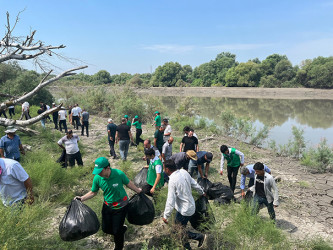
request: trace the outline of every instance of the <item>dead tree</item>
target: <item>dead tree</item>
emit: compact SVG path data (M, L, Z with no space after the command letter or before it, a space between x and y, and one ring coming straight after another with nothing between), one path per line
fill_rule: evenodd
M36 31L30 32L32 33L24 38L18 36L14 36L13 32L19 20L19 13L17 16L14 25L11 26L9 13L7 11L7 22L5 35L0 42L0 64L12 60L33 60L34 64L38 66L44 71L43 64L44 60L39 60L43 55L50 56L56 54L55 50L66 48L64 45L54 46L49 45L47 46L40 40L36 41L34 38ZM0 111L1 111L12 105L19 104L27 100L37 93L42 88L64 77L74 75L74 71L86 68L88 66L82 66L67 70L55 76L50 78L51 69L36 87L31 91L20 96L12 96L5 93L0 93L0 96L10 98L0 104ZM26 121L14 120L10 119L0 118L0 126L4 126L15 125L19 130L32 133L32 130L27 129L25 127L35 123L50 114L60 109L60 105L59 107L50 109L39 115Z

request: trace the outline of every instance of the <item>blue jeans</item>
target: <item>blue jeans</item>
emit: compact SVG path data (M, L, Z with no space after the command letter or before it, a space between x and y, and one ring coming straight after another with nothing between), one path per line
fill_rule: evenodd
M45 129L45 119L44 118L40 120L41 122L42 127Z
M130 142L130 140L121 140L119 141L119 145L120 155L122 160L126 160L127 158L128 151Z
M260 205L263 204L267 207L269 215L272 220L275 220L275 213L273 203L274 202L268 203L267 198L264 198L257 195L255 195L252 202L252 214L258 214Z
M195 233L188 231L186 231L186 236L183 238L185 238L183 242L184 244L184 248L189 249L191 249L189 244L188 239L191 239L199 241L204 237L203 234L199 233ZM182 226L182 230L185 231L186 227L187 224L191 217L192 216L185 216L181 215L177 210L175 221L175 223L180 225Z
M194 172L196 172L198 179L198 180L201 179L200 175L198 171L197 161L195 161L191 159L188 166L188 171L191 177L193 177ZM201 164L202 173L204 174L205 172L205 168L204 164Z

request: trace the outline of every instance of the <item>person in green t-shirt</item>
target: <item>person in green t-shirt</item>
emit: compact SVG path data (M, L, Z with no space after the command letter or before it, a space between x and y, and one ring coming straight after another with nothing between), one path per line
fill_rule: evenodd
M131 126L131 122L128 115L124 115L124 117L126 120L126 126L127 124L130 128Z
M154 115L155 115L154 123L151 125L153 126L155 125L156 130L159 129L160 125L161 127L161 119L159 111L155 111Z
M151 196L155 193L155 190L160 188L163 187L164 183L164 176L162 176L163 172L163 164L161 160L160 160L158 156L155 156L155 151L153 148L149 148L145 153L147 159L151 160L150 161L147 174L147 184L142 188L144 193Z
M164 134L165 127L163 126L162 126L157 130L155 131L154 136L154 146L159 150L160 154L162 153L162 149L164 142L163 138Z
M127 212L128 204L128 197L123 185L125 185L129 188L138 193L142 192L141 188L136 187L121 170L110 168L110 162L104 157L100 157L95 160L95 167L93 171L94 177L91 191L82 196L77 196L73 199L78 199L83 202L96 196L99 189L103 190L104 202L102 212L102 229L104 233L110 234L114 235L115 249L122 249L124 245L124 235L127 229L124 223Z
M131 126L135 126L136 130L136 143L138 146L140 142L142 143L145 141L140 137L142 133L142 124L141 120L140 120L138 115L137 115L133 118Z

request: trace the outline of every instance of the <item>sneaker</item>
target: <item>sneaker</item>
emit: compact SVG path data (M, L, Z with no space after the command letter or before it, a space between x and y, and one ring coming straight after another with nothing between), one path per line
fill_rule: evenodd
M204 242L206 239L207 235L205 233L201 239L200 239L198 244L198 248L201 248L202 247Z

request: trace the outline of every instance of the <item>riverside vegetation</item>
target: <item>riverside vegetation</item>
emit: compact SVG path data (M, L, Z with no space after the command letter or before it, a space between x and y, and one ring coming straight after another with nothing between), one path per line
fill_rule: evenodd
M89 238L75 242L63 242L58 235L58 226L66 207L74 196L83 194L91 188L93 161L100 156L108 156L109 152L106 133L106 119L111 116L116 122L125 114L132 116L139 114L148 125L144 127L144 138L151 137L153 131L150 125L152 110L158 109L163 115L171 118L170 123L174 130L173 135L175 139L174 150L178 148L182 137L182 129L185 125L192 126L199 137L210 141L210 136L217 138L222 134L237 138L240 144L240 149L245 153L246 157L254 157L252 142L259 146L267 138L268 127L262 132L253 128L250 118L235 118L232 113L227 111L218 118L222 120L222 126L218 126L203 119L195 117L192 111L185 108L190 100L186 99L177 107L177 111L170 115L156 98L139 99L135 93L128 89L123 92L115 92L110 95L103 95L103 89L92 90L86 95L76 95L72 93L64 101L68 103L79 103L93 114L91 120L92 126L98 126L89 138L82 138L80 145L85 166L63 169L55 162L61 153L55 142L63 135L58 131L53 130L53 124L49 125L45 131L37 124L33 125L34 129L40 131L40 135L32 137L20 133L23 144L31 145L32 149L22 160L22 164L32 179L36 200L33 206L25 206L20 210L11 210L0 205L1 220L0 237L0 249L33 249L50 248L55 249L112 248L110 236L103 234L101 230L95 235ZM215 223L210 226L207 249L256 249L260 248L269 249L332 249L330 243L318 238L302 240L288 237L282 230L277 227L267 218L260 216L251 216L248 208L245 203L220 206L210 203L215 216ZM130 225L126 234L127 249L181 249L181 243L162 225L161 220L157 219L150 225L139 227ZM293 128L293 136L287 146L272 146L275 153L291 157L299 158L310 170L329 171L328 166L332 167L333 157L332 149L324 141L317 149L306 149L302 143L302 133L301 129ZM143 154L143 148L141 144L138 148L131 147L129 155L130 159L126 162L113 161L111 166L121 169L132 179L144 164L141 158ZM157 215L163 211L168 190L164 188L159 192L156 204ZM88 205L100 216L102 196L100 191L97 198L87 201ZM219 165L218 143L214 141L204 150L211 150L214 154L215 166ZM220 181L217 167L212 167L209 178L213 181ZM300 188L308 188L304 181L299 183ZM33 107L31 113L36 114L37 107ZM4 135L4 129L0 127L0 133ZM15 115L19 116L18 106ZM241 143L244 139L248 143ZM206 139L203 135L209 135Z

